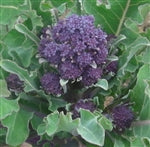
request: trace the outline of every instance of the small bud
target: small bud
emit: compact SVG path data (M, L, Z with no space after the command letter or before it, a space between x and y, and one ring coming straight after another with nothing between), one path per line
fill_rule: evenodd
M24 83L24 82L20 80L18 76L15 74L10 74L6 79L7 84L8 88L10 91L19 92L23 91Z
M134 116L132 111L130 110L128 106L122 105L115 107L112 111L112 117L114 126L115 124L115 129L119 132L123 132L130 127L133 120L134 120Z

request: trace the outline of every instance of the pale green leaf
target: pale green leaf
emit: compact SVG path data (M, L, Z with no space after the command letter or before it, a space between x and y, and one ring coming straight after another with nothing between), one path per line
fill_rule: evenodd
M146 147L142 139L143 138L136 137L138 138L131 138L130 141L130 146L133 147Z
M7 84L5 80L1 80L0 78L0 97L9 97L11 93L10 92L7 87Z
M55 112L51 114L47 117L47 125L46 130L45 130L48 135L51 136L56 133L59 125L59 113L57 112Z
M8 54L13 58L13 59L19 63L21 63L24 67L28 67L31 63L31 60L35 52L37 52L37 46L36 48L34 42L27 38L22 34L18 32L15 30L11 30L4 38L3 42L4 42L8 49L8 51L6 49L3 51L8 52Z
M127 46L127 49L124 53L120 58L120 68L118 72L121 74L124 74L126 66L127 66L131 59L141 51L148 46L149 46L149 42L150 43L148 39L144 37L138 37L134 42Z
M98 81L94 86L96 87L99 87L105 90L108 90L108 83L106 79L101 79L99 80Z
M29 127L28 129L29 122L33 115L34 114L24 111L25 110L21 110L7 117L3 120L2 119L2 124L6 127L7 127L6 143L10 145L15 146L22 144L27 138L29 134Z
M0 100L0 120L1 120L12 114L14 112L18 112L19 110L19 108L18 99L14 100L11 100L4 98L1 97Z
M97 122L97 118L89 111L82 109L80 111L81 117L81 121L79 127L78 126L77 130L79 134L84 139L88 142L99 146L103 146L104 142L105 134L104 128Z
M112 122L104 116L102 116L99 121L101 125L102 125L105 130L107 130L112 131L113 127Z
M137 81L136 85L133 90L132 93L132 101L136 102L135 103L134 108L134 110L140 114L140 119L144 119L142 120L149 119L150 117L150 113L149 109L150 105L150 99L148 93L148 91L145 91L147 86L147 89L149 89L149 85L147 85L146 80L150 80L150 65L147 64L146 66L146 64L142 66L139 71L137 75Z
M72 133L76 130L77 126L78 128L79 121L78 119L74 120L72 120L71 113L67 113L65 116L62 112L60 113L59 113L56 111L49 115L44 119L44 123L40 124L38 128L38 132L40 135L46 133L50 136L52 136L57 133L62 131Z

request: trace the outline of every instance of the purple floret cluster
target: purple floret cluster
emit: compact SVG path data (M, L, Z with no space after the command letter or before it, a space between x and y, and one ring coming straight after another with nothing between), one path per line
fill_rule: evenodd
M63 92L63 90L59 82L60 81L59 76L58 74L52 73L47 73L43 75L40 80L42 86L45 91L49 94L57 95L61 95Z
M23 91L24 86L24 82L20 80L18 76L15 74L10 74L6 79L8 89L11 91L19 92Z
M100 28L96 28L94 24L94 17L92 16L83 16L73 15L63 20L61 20L54 26L52 28L48 27L42 31L42 38L40 42L39 49L40 56L45 59L52 65L56 67L58 71L58 73L61 79L75 81L79 81L79 79L84 86L90 86L95 83L96 83L99 78L101 78L103 72L102 67L106 60L108 52L107 45L107 37L106 33L101 30ZM57 93L52 91L51 91L53 93ZM45 81L46 83L46 78Z
M79 111L81 108L84 109L88 110L92 112L94 112L95 109L96 111L96 106L92 101L88 100L84 99L86 100L82 100L82 99L77 102L77 103L72 106L73 111L72 109L73 116L72 116L74 119L80 117L80 115Z
M116 107L112 110L112 116L113 122L115 126L115 129L119 132L121 132L126 131L124 130L130 127L133 120L134 120L134 117L133 112L129 109L130 108L124 105L121 105Z

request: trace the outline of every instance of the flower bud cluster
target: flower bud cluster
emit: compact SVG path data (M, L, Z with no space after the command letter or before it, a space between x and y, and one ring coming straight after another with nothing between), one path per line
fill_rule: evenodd
M134 119L134 117L133 112L129 109L130 108L124 105L122 105L115 107L112 111L112 117L114 125L115 125L115 129L120 132L126 131L124 130L128 128L129 128L131 124Z
M24 83L24 82L20 80L18 76L15 74L11 74L6 78L7 86L10 91L19 92L23 91Z
M100 29L101 28L96 28L94 24L94 17L92 16L81 16L73 15L61 21L60 21L54 26L52 28L48 27L44 28L42 32L42 38L40 42L39 49L40 56L45 59L52 65L53 65L58 68L57 69L61 79L75 81L80 80L84 86L90 86L95 83L96 83L99 78L101 78L101 77L103 73L102 66L105 62L107 57L108 52L107 45L107 34Z

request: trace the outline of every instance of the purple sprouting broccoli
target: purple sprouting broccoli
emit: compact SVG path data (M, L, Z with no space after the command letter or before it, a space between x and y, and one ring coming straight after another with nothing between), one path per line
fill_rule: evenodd
M10 91L19 92L23 91L24 86L24 82L20 80L18 76L15 74L11 74L6 78L7 86Z
M112 115L113 123L115 126L116 131L120 132L124 132L125 130L126 129L130 127L133 120L134 120L134 116L133 112L128 108L130 107L123 105L122 105L115 107L112 111Z
M90 67L86 69L84 73L83 72L82 81L81 79L82 83L86 86L88 86L92 85L92 84L97 82L97 78L98 80L101 76L102 72L101 68L94 68Z
M72 109L73 116L72 116L74 119L80 117L80 113L79 112L80 108L88 110L92 112L94 112L95 109L96 111L96 106L92 101L84 99L85 100L80 100L75 104L72 106L73 111Z
M43 75L40 80L42 86L45 92L49 93L47 94L59 95L63 93L63 90L59 82L60 80L59 75L55 73L47 73Z
M105 69L107 73L110 72L116 73L118 69L118 61L113 61L111 62L107 65Z
M51 28L46 28L42 31L48 33L52 35L48 38L47 35L43 35L43 37L41 40L39 47L39 52L42 58L45 58L48 62L56 67L61 78L67 80L79 81L79 78L83 84L83 85L87 86L91 86L92 84L96 83L99 78L101 77L102 73L102 67L104 64L106 60L108 52L107 45L107 34L100 29L101 28L96 28L94 24L94 17L92 16L83 16L73 15L63 20L61 20L54 26L50 29ZM86 72L88 75L84 74Z
M61 64L59 70L61 74L61 76L62 78L67 80L70 79L75 79L80 77L81 73L81 71L75 63L73 64L69 62L65 62Z

